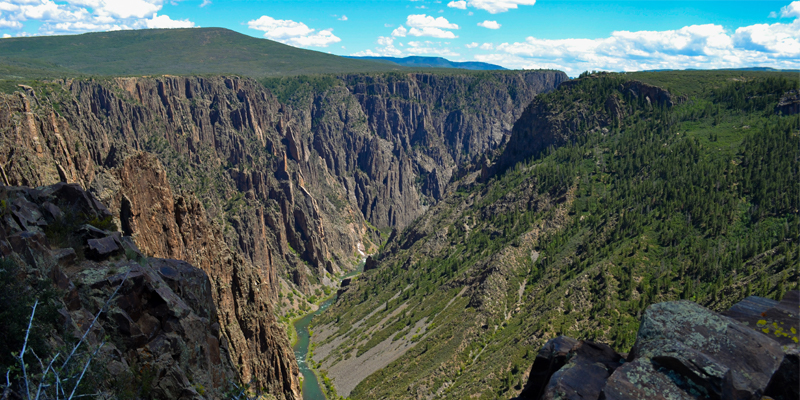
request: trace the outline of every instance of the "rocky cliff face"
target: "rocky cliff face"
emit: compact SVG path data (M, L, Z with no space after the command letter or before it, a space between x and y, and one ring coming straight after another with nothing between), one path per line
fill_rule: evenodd
M643 106L651 109L656 106L671 107L681 100L661 88L637 81L623 81L615 87L604 87L603 74L597 76L590 76L584 79L565 82L560 91L562 98L569 98L574 102L569 109L552 107L552 101L536 99L529 104L513 127L513 134L503 152L498 158L494 170L502 171L527 158L538 155L548 148L557 148L569 142L578 142L585 136L597 133L606 135L613 126L631 115L633 111L632 105L641 102ZM579 84L586 85L587 81L595 84L597 92L605 94L605 101L601 104L588 105L580 95L582 89L574 87Z
M120 210L116 216L124 234L129 234L145 253L158 257L185 260L207 272L211 279L211 294L219 311L218 316L221 332L234 357L231 361L240 366L240 378L246 382L254 381L272 393L284 394L286 398L300 398L297 379L299 372L284 331L274 317L273 301L279 289L275 268L270 264L257 267L251 264L241 255L232 251L219 238L223 236L218 226L212 225L199 201L192 195L172 195L166 172L155 157L146 152L128 158L119 166L99 176L93 183L93 188L113 210ZM272 255L266 247L265 259L271 261ZM266 230L263 225L253 230L262 233Z
M187 399L220 398L237 376L231 360L231 348L235 346L221 331L213 294L215 288L205 272L183 261L145 257L130 238L100 227L110 228L111 212L77 184L58 184L37 188L0 186L2 213L0 220L0 253L2 257L4 278L13 279L13 291L24 293L43 283L54 291L54 297L36 296L41 303L33 320L45 326L47 337L30 338L47 343L37 355L46 359L55 355L58 349L70 348L85 334L85 341L69 364L64 352L54 365L66 365L58 370L63 378L75 372L75 364L83 366L90 354L94 354L93 369L81 390L117 398L140 398ZM29 314L34 298L29 296L30 305L3 304L3 308L24 307ZM55 320L48 320L47 308L57 309ZM35 370L29 374L37 383L39 370ZM12 385L11 390L24 390L22 386ZM12 324L17 321L4 320L3 324ZM5 332L17 336L25 332ZM28 314L22 316L27 325Z
M326 88L311 88L282 102L259 82L235 77L172 77L58 81L2 96L0 111L0 173L3 184L37 186L70 181L90 189L109 207L118 226L149 256L169 257L193 263L209 275L223 337L229 342L232 361L240 367L239 376L286 398L298 397L295 359L274 316L303 303L282 301L283 309L273 309L281 287L293 287L308 295L331 283L330 274L353 268L364 253L376 248L380 238L377 228L404 227L444 194L454 174L478 166L484 152L500 147L507 139L514 121L534 95L554 89L567 76L556 71L443 75L430 74L341 76Z

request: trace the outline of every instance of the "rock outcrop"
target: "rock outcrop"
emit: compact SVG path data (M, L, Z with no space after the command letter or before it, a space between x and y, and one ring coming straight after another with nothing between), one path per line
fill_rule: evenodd
M56 347L75 345L69 338L81 338L87 331L85 345L78 353L82 364L87 355L97 351L93 364L100 369L92 381L97 387L90 390L117 398L129 391L140 396L164 399L187 399L220 398L237 376L230 356L228 340L221 333L209 279L205 272L185 262L175 260L144 257L130 238L110 230L111 212L76 184L59 184L37 188L0 186L0 197L3 207L0 223L0 249L4 262L15 266L18 291L45 280L54 286L58 321L43 321L54 326L46 339L53 355Z
M800 113L800 91L796 90L791 90L784 95L776 106L775 111L776 113L780 113L784 115L792 115Z
M618 90L621 95L612 92L608 96L603 107L599 109L588 104L580 95L585 89L594 90L594 85L601 83L609 85L610 80L597 79L595 75L580 79L572 80L562 83L561 95L572 99L572 106L568 109L551 109L547 100L535 99L531 102L514 125L508 144L495 163L494 170L501 172L521 161L540 154L548 148L557 148L567 143L577 141L579 137L591 134L607 134L614 123L622 120L628 113L628 105L632 102L642 101L650 107L658 105L668 108L683 100L674 96L664 89L638 81L621 79L612 87L605 88Z
M779 398L796 398L797 366L796 333L791 344L782 346L774 337L782 337L761 328L766 322L751 324L749 318L754 310L764 317L766 312L757 311L765 305L771 310L775 310L778 303L767 299L749 298L735 306L728 312L733 318L714 313L692 302L685 301L658 303L648 308L643 316L635 345L625 359L605 345L563 337L550 340L540 351L534 363L527 384L518 399L634 399L649 398L682 399L708 398L715 399L759 399L766 394ZM797 332L798 316L798 292L789 292L781 303L782 315L788 319L775 323L775 328L781 327L789 332Z

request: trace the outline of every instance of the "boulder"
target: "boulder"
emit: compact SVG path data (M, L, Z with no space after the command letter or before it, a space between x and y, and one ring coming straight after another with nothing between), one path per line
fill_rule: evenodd
M724 315L730 317L759 332L769 336L783 346L795 347L798 343L798 332L800 332L800 291L793 290L788 292L780 302L770 299L754 296L749 297L731 307Z
M716 314L690 301L657 303L647 309L641 323L636 342L629 356L630 361L638 360L645 364L648 359L659 372L673 381L675 386L689 393L704 392L711 397L744 399L758 397L783 358L783 350L777 342L730 318Z
M783 360L777 371L773 375L764 392L765 396L770 397L775 400L793 400L800 399L800 350L796 349L785 355Z
M87 242L87 247L86 256L91 259L97 261L101 261L106 260L123 252L122 248L115 238L112 236L107 236L99 239L89 239Z
M559 337L549 340L538 353L531 370L528 381L519 397L520 400L525 399L540 399L549 382L552 375L566 364L569 353L578 342L577 340L564 336Z
M634 346L626 360L608 346L587 341L579 341L563 336L548 341L539 352L532 367L528 382L518 399L593 399L616 400L651 399L706 399L755 400L768 397L776 400L797 399L800 386L800 354L791 336L796 334L797 310L800 305L800 293L792 290L779 302L758 297L750 297L735 305L722 316L688 300L653 304L644 313ZM786 336L775 332L790 332Z
M570 351L568 355L568 363L555 372L550 379L542 398L548 400L561 399L578 400L599 399L609 377L625 360L622 356L607 345L588 341L580 341Z

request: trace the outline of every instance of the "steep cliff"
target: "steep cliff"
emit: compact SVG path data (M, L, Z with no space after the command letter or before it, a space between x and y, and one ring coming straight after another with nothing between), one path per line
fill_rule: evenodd
M213 296L215 287L205 272L182 261L145 257L131 240L113 231L110 212L94 197L75 184L58 184L37 188L0 186L0 272L3 345L2 370L19 364L7 356L13 351L20 355L24 343L30 344L24 360L29 364L26 376L34 386L46 379L43 396L51 398L59 397L52 379L58 374L63 390L72 391L78 382L75 378L85 366L92 368L75 393L123 399L145 398L186 399L222 398L237 376L230 355L234 344L221 329ZM14 372L10 388L4 386L3 397L15 398L26 390L22 376ZM52 358L55 372L48 372L34 357L40 358L46 365ZM27 329L34 302L38 302L31 327ZM82 344L72 350L81 338Z

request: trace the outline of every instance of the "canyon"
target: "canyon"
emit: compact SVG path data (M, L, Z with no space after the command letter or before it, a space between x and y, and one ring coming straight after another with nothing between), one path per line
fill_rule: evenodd
M219 336L240 379L284 399L300 398L297 365L279 316L315 306L305 299L335 288L334 276L353 269L366 254L375 252L388 233L405 227L441 198L453 180L486 162L484 155L505 145L515 121L535 95L552 90L567 78L563 73L550 71L468 73L353 74L306 82L279 101L285 79L269 88L254 80L235 76L74 79L46 81L2 96L0 111L0 171L4 185L38 187L64 182L76 184L92 193L108 209L114 224L147 256L187 261L208 275L212 297L218 313ZM301 294L290 300L283 293Z

